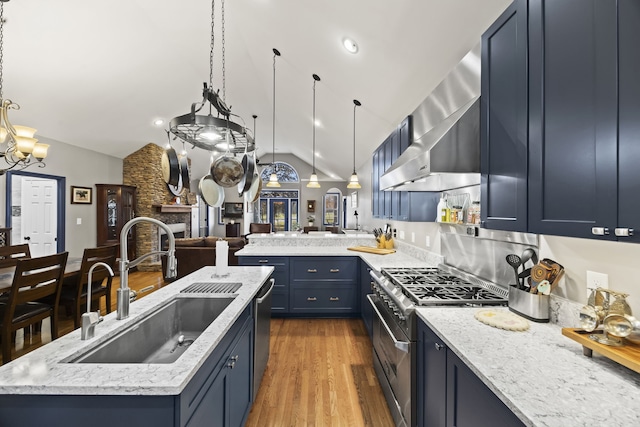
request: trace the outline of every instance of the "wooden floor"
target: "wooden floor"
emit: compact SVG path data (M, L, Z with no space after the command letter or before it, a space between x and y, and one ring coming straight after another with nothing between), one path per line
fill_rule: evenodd
M13 360L51 341L50 326L49 319L44 319L41 333L37 332L33 329L29 329L21 330L16 333L16 341L12 353ZM130 288L138 292L138 298L142 298L149 293L166 285L161 272L136 272L129 273L128 284ZM74 330L74 322L72 316L66 316L64 308L61 308L59 316L59 335L62 336ZM112 311L116 311L116 292L120 284L119 277L114 277L112 285ZM101 314L107 314L103 297L101 300ZM2 357L0 354L0 365L2 362Z
M359 319L284 319L274 318L271 323L270 358L262 383L245 426L276 427L368 426L383 427L394 425L381 389L373 369L371 343L363 322ZM31 331L18 332L12 358L17 358L51 341L48 319L43 322L42 333ZM129 276L129 287L139 292L141 298L165 285L161 272L132 272ZM73 319L62 309L60 313L60 336L73 331ZM112 312L116 309L116 291L119 286L119 278L115 277L112 287ZM101 302L101 312L105 314L104 302Z
M394 424L373 368L371 343L363 322L358 319L281 319L273 318L271 325L270 358L259 391L248 418L246 427L261 426L285 427L294 426L393 426Z

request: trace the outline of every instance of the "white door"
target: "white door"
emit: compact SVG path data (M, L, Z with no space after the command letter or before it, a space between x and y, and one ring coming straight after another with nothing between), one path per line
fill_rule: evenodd
M22 177L22 200L21 207L22 215L21 242L29 243L32 257L38 257L57 253L57 180L28 177Z

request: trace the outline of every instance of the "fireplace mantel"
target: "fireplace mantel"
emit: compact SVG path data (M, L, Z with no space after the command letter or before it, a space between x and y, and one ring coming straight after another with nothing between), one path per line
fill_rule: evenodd
M190 213L192 209L191 205L168 204L154 204L153 207L157 209L161 213Z

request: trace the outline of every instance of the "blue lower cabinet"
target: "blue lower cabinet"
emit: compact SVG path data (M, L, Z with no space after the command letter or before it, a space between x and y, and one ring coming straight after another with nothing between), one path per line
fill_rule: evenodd
M306 314L317 313L357 313L357 296L356 287L350 282L325 284L319 283L300 285L292 285L291 296L292 313L302 313Z
M274 288L272 292L272 316L277 316L289 313L289 257L277 256L240 256L238 260L239 265L244 266L273 266L274 270L271 277L275 280Z
M418 323L417 384L417 425L423 427L490 427L501 426L518 427L524 425L519 419L477 376L421 319Z

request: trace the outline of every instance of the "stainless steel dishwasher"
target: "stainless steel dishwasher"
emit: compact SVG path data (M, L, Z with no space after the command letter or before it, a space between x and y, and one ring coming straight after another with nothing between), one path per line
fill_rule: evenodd
M271 294L276 281L272 278L263 285L254 300L254 331L255 335L254 348L254 370L253 393L253 399L255 400L269 357L270 343L270 329L271 309L272 299Z

